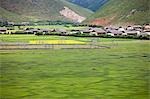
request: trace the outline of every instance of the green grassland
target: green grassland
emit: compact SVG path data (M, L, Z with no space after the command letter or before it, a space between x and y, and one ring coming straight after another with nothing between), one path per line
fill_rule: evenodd
M148 99L149 89L149 72L150 58L149 47L150 49L149 41L141 40L119 39L107 39L103 38L98 40L100 44L101 43L106 44L110 44L115 43L114 47L107 49L76 49L40 50L0 50L0 66L1 70L0 75L0 98L3 99ZM12 35L1 35L1 39L3 36L3 42L8 42L27 41L34 38L35 39L59 39L62 37L52 36L34 36L34 37L30 35L26 36ZM70 37L69 39L79 39L87 42L91 38L80 38Z
M80 27L82 26L76 27L67 25L69 26L67 27L66 27L63 25L38 25L36 26L22 26L19 28L34 28L47 29L64 29L68 30L77 29L82 29L87 27Z
M28 43L29 41L36 40L75 40L85 42L90 42L94 39L98 42L96 43L110 43L110 44L116 41L116 43L119 41L125 41L123 42L128 41L140 41L138 40L130 39L114 38L109 39L111 38L92 38L90 37L91 38L81 37L73 37L69 36L71 37L67 36L50 36L52 35L48 36L47 35L45 36L38 36L32 35L28 34L30 35L0 35L0 42L16 43L20 42L24 43Z

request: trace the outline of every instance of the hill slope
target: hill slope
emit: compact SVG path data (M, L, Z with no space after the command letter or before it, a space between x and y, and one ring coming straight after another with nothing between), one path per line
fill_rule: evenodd
M67 0L69 1L76 4L89 9L93 11L94 11L98 10L101 6L107 2L109 0Z
M80 22L82 21L92 13L92 12L86 9L82 8L78 6L68 2L69 1L61 0L0 0L0 14L1 12L0 18L2 19L6 19L12 21L29 21L46 20L71 20L76 22ZM63 11L63 13L60 12Z
M92 16L85 21L87 22L91 22L89 23L93 22L91 23L101 25L118 24L137 24L150 23L150 6L149 8L150 3L149 0L110 0L100 9Z

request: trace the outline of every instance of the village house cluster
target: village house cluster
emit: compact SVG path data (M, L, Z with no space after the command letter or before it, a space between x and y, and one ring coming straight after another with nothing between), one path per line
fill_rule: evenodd
M122 26L118 27L110 26L101 28L99 27L87 27L79 29L73 29L69 30L65 29L43 29L33 28L29 28L23 29L21 33L19 34L26 34L43 35L48 35L57 34L65 36L69 36L74 35L74 36L78 35L93 36L102 36L117 37L122 36L126 37L127 35L127 37L131 36L138 37L146 37L150 38L150 25L148 24L146 25L142 25L144 26L139 25L135 25L131 26L121 27ZM18 33L14 33L10 31L5 27L0 27L0 34L16 34Z
M117 36L150 36L150 25L140 26L142 25L134 25L135 26L120 27L122 26L118 27L114 27L112 26L101 28L90 28L90 27L82 30L78 30L76 31L80 31L81 34L85 34L97 36L106 35L114 37Z

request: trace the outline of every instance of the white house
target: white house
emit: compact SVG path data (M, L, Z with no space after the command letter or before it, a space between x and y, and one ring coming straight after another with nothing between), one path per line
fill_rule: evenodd
M7 29L6 27L0 27L0 34L2 34L6 33Z

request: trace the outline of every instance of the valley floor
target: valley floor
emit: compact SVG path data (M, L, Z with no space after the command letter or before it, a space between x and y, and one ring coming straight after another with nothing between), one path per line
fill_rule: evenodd
M0 98L5 99L148 99L149 89L149 75L150 55L149 51L150 45L149 45L150 41L140 40L118 39L108 39L102 38L98 43L109 45L116 44L109 49L75 49L41 50L0 50L0 66L1 70L0 75ZM11 38L7 37L7 40L3 35L3 42L15 42L19 41L28 42L31 37L24 37L24 39L12 37ZM89 38L77 38L83 41L87 41L88 43ZM42 36L37 39L42 39ZM57 38L56 36L52 38Z

